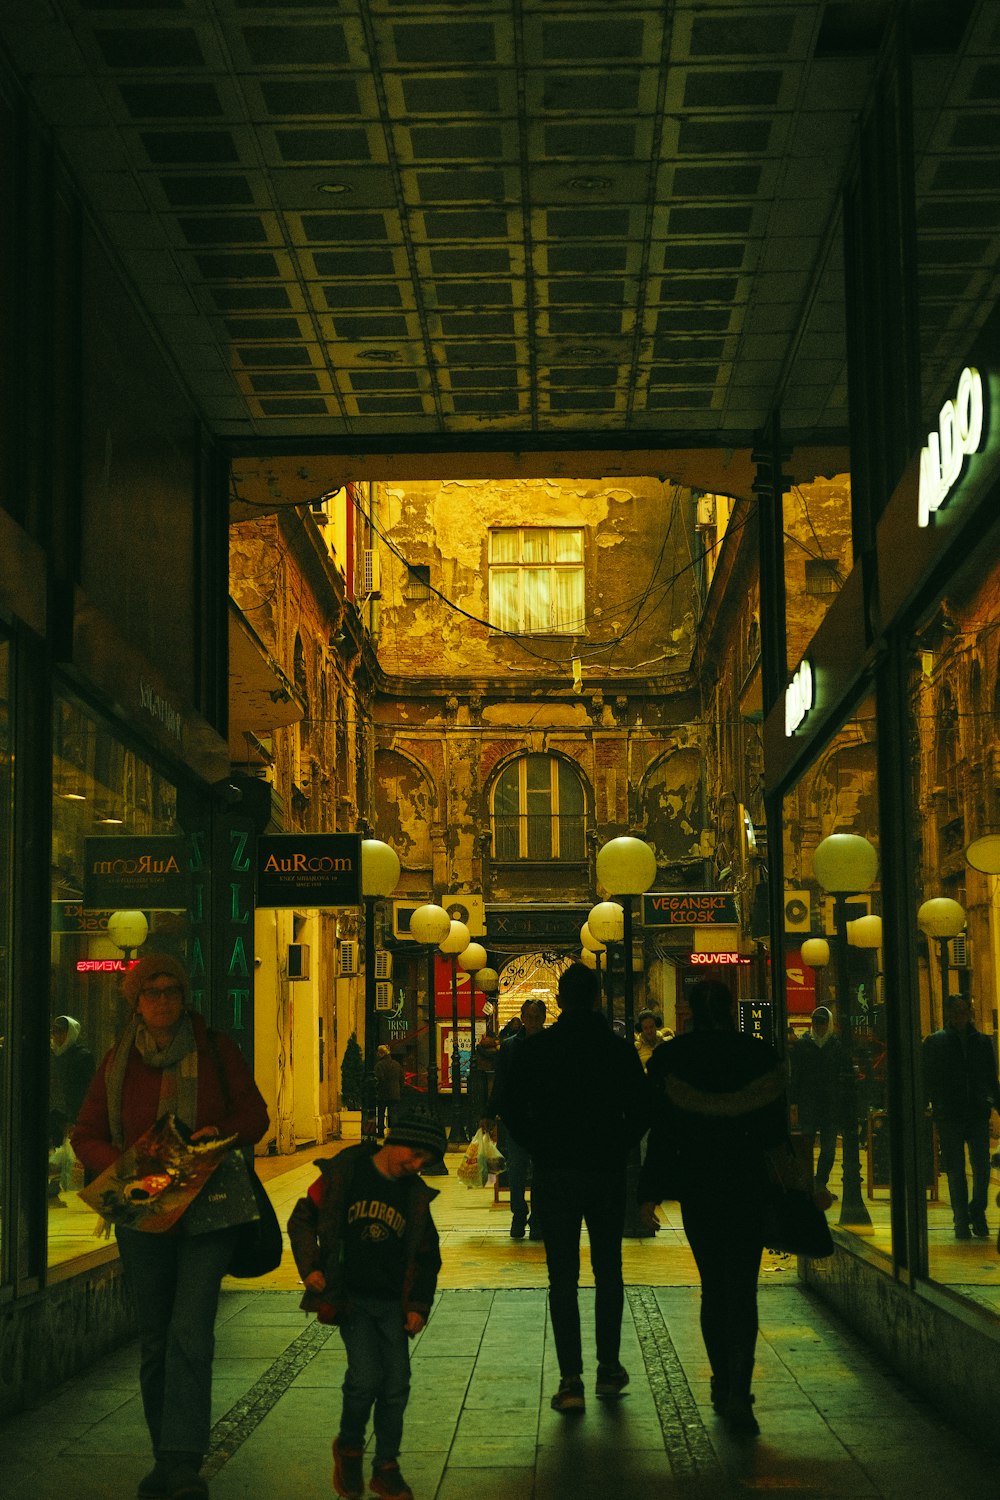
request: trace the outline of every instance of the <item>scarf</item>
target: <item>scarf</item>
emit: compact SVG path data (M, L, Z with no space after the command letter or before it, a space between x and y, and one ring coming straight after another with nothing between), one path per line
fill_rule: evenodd
M198 1053L190 1014L184 1012L168 1047L160 1051L137 1013L132 1016L119 1041L106 1073L106 1086L111 1141L120 1149L124 1149L122 1114L122 1094L129 1057L134 1047L146 1065L161 1071L161 1080L158 1116L169 1112L191 1129L195 1128L197 1117Z
M821 1050L830 1041L833 1034L832 1026L829 1026L823 1035L819 1035L814 1028L810 1027L810 1036L813 1043Z

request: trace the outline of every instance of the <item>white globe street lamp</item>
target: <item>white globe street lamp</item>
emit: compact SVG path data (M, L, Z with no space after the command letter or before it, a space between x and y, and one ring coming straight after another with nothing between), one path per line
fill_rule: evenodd
M148 920L141 910L120 910L114 912L108 917L106 930L111 941L122 951L124 969L130 968L132 952L144 944L148 935Z
M917 911L917 924L929 940L938 942L940 973L942 1026L949 992L949 942L966 928L966 911L958 901L945 897L936 897L924 901ZM933 1009L930 1016L931 1028L935 1030Z

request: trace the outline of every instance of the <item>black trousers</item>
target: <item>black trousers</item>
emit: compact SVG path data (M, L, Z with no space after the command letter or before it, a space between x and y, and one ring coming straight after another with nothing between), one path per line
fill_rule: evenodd
M683 1224L701 1279L701 1329L711 1368L716 1379L728 1385L744 1383L749 1391L758 1327L757 1287L763 1244L759 1220L753 1204L720 1203L717 1199L686 1199L681 1202Z
M586 1222L595 1284L595 1333L598 1364L614 1366L618 1365L624 1297L621 1251L625 1209L625 1169L603 1172L545 1167L535 1162L533 1170L532 1214L539 1219L544 1236L549 1286L549 1308L561 1377L581 1375L583 1367L578 1297L581 1228Z

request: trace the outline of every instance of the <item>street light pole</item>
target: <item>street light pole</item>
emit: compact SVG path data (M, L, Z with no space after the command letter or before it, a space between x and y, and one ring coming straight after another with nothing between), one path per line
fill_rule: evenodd
M401 869L399 859L390 846L379 840L363 839L361 849L361 891L365 912L365 986L364 1069L362 1095L362 1138L374 1143L377 1132L377 1118L375 1068L377 1045L376 979L375 972L375 907L379 899L390 894L398 882Z
M862 1197L857 1087L851 1007L847 921L847 899L871 888L877 874L878 856L874 846L860 835L832 834L818 844L813 856L813 871L818 884L834 898L835 956L838 1017L845 1049L845 1062L841 1082L842 1108L842 1196L839 1224L859 1228L871 1227L872 1220Z
M466 1145L466 1136L462 1116L462 1093L458 1003L457 968L458 955L469 946L470 934L466 924L452 920L449 931L439 944L439 950L451 960L452 1026L450 1080L451 1088L451 1120L448 1139L450 1145Z
M950 968L948 946L950 940L960 934L966 927L966 912L960 903L948 897L936 897L925 901L920 907L917 914L918 925L928 938L938 942L941 991L942 1027L944 1023L945 1009L948 996ZM933 986L929 981L928 992L930 1029L936 1030L933 1006Z
M430 1111L436 1118L438 1103L437 1032L435 954L438 945L450 930L452 920L443 907L429 902L417 908L411 913L409 929L415 941L426 947L426 1000L427 1022L427 1103Z

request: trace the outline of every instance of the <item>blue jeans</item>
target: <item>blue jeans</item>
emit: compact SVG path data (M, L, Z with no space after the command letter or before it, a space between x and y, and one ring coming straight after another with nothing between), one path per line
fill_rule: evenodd
M625 1170L605 1172L555 1167L541 1167L534 1163L533 1210L542 1214L549 1285L549 1308L560 1373L563 1378L582 1374L581 1332L578 1299L581 1228L585 1221L590 1241L591 1264L595 1282L595 1333L598 1364L614 1367L618 1364L624 1299L621 1251L625 1209Z
M154 1453L181 1453L204 1455L209 1445L214 1328L221 1280L232 1257L238 1230L229 1228L198 1235L145 1233L121 1228L117 1232L118 1247L126 1281L137 1306L140 1343L140 1384L144 1413Z
M506 1130L501 1120L498 1132L498 1148L505 1159L509 1188L512 1223L524 1227L528 1217L528 1207L526 1201L526 1192L531 1166L531 1158L529 1152L517 1143Z
M374 1405L375 1464L397 1459L402 1440L403 1418L410 1387L408 1339L404 1326L402 1306L399 1300L351 1296L349 1312L338 1325L347 1353L347 1371L342 1389L343 1399L339 1438L345 1447L363 1448L368 1420Z
M989 1117L973 1120L937 1120L941 1163L947 1176L955 1228L967 1228L970 1220L977 1221L985 1217L990 1176ZM972 1195L970 1200L966 1170L966 1145L972 1172Z

